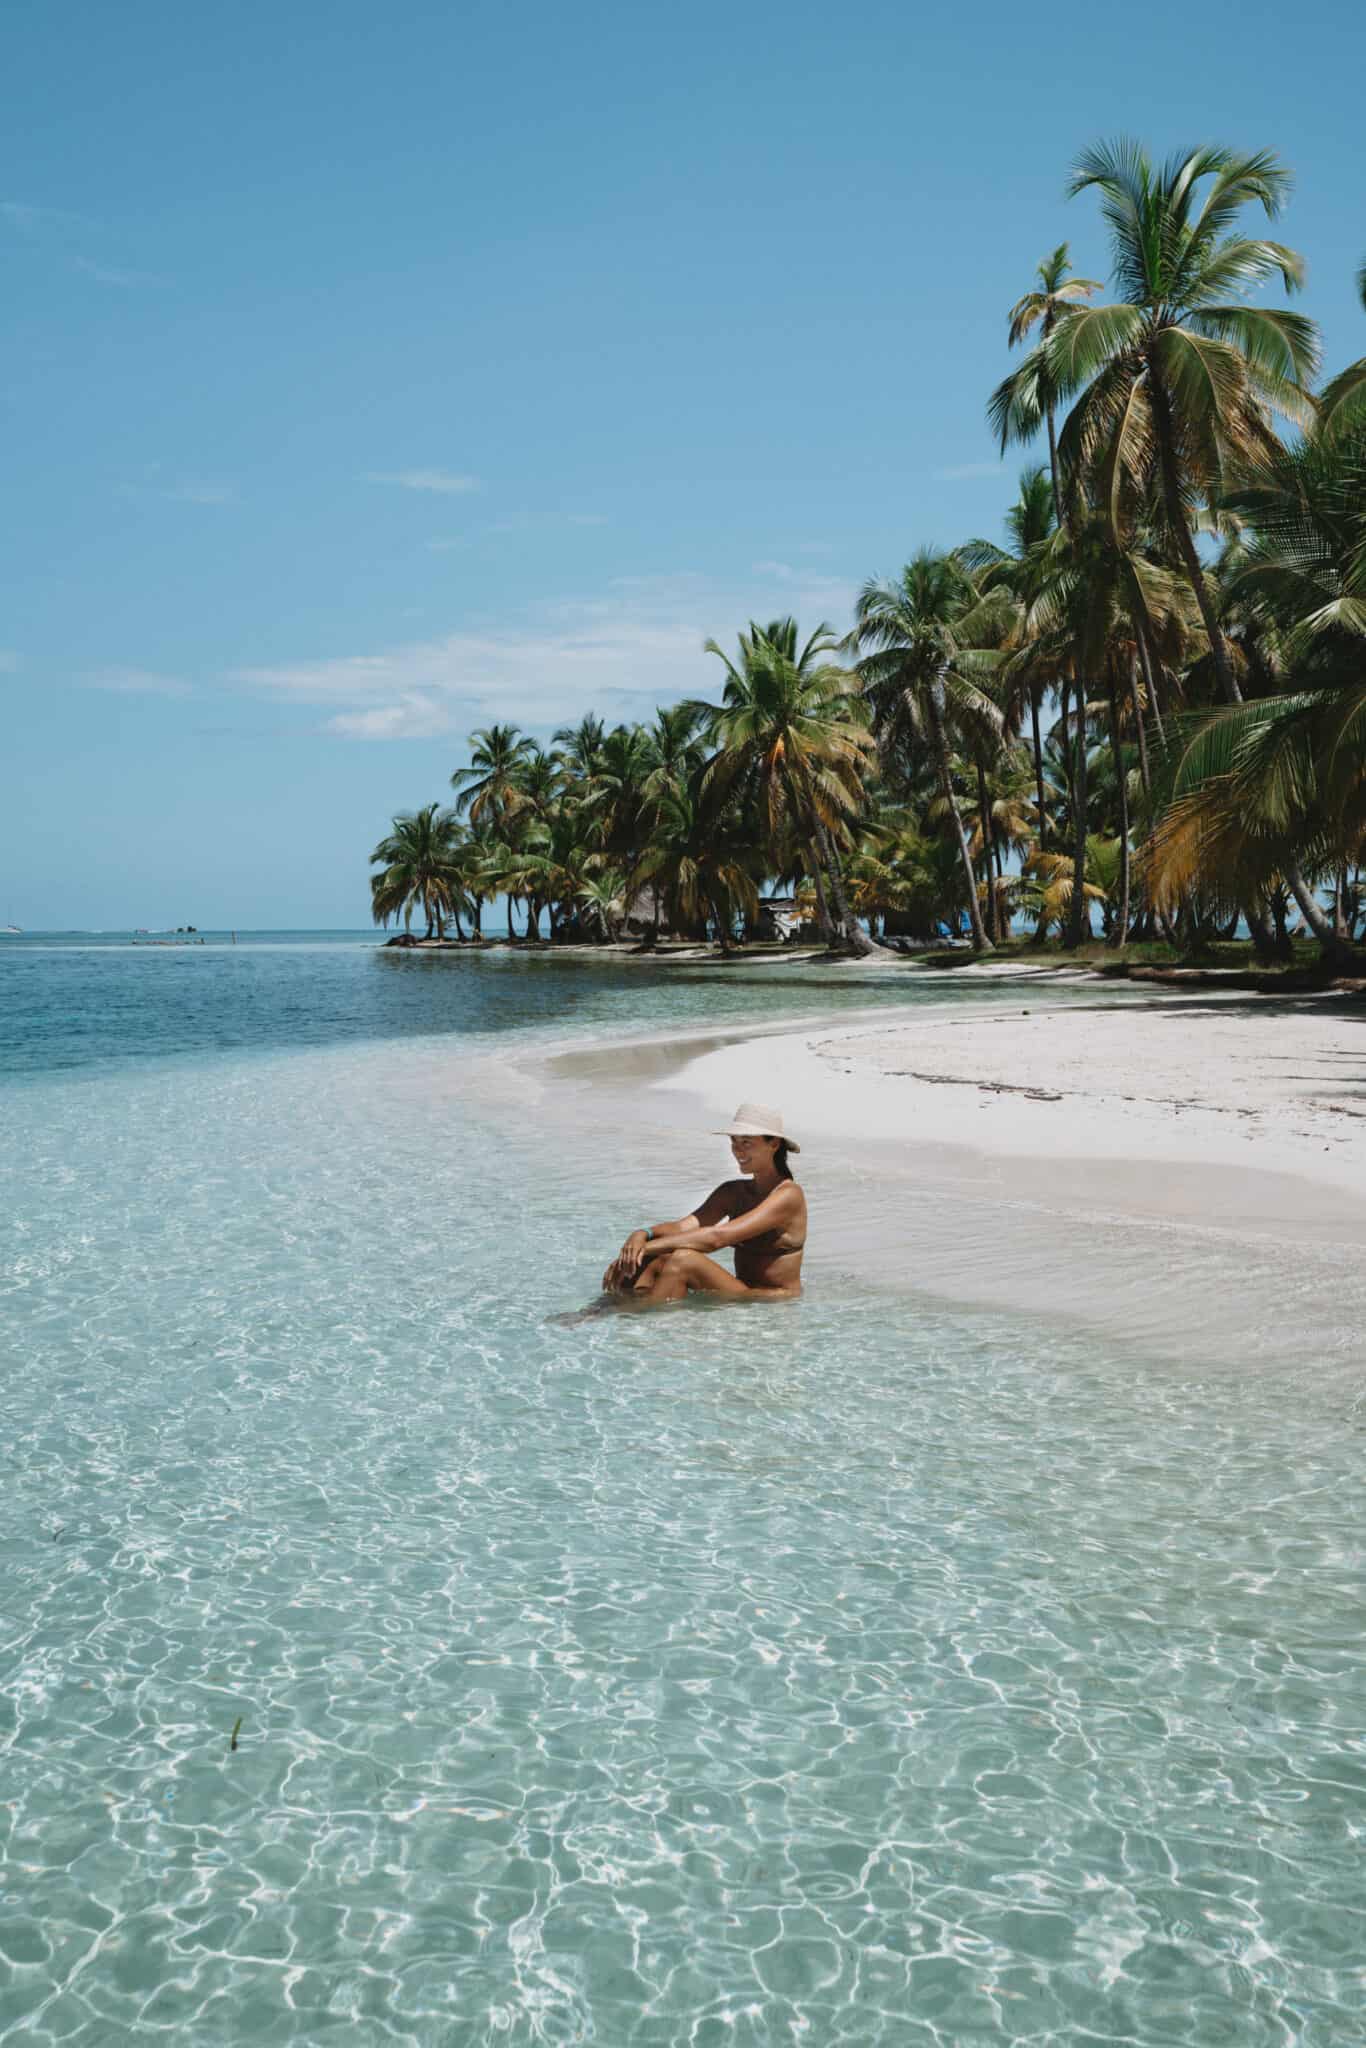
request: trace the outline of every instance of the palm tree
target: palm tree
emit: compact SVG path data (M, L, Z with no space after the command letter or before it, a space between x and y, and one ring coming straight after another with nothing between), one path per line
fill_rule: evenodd
M575 891L575 898L582 907L581 914L585 923L609 943L615 942L625 910L623 875L617 870L608 870L582 882Z
M1311 877L1336 878L1361 852L1366 833L1366 418L1353 429L1336 428L1276 454L1225 501L1247 527L1232 578L1232 590L1278 639L1287 688L1193 723L1174 768L1170 805L1159 826L1153 865L1155 888L1161 897L1196 880L1211 879L1226 889L1282 875L1327 959L1344 958L1342 937L1316 897Z
M489 813L504 827L522 805L521 775L539 749L513 725L494 724L471 735L471 764L451 774L451 787L459 792L456 808L476 825Z
M585 791L585 803L591 816L587 830L593 843L629 865L639 849L647 813L647 792L656 757L649 733L639 725L617 727L600 741L594 771Z
M804 861L815 887L823 939L857 956L875 949L846 902L836 840L863 800L862 774L874 745L861 720L849 673L830 659L839 646L828 627L822 624L799 649L796 622L789 618L740 634L738 660L733 662L713 639L705 647L722 661L727 676L721 705L700 705L715 752L702 778L702 794L725 803L747 786L758 807L771 857L792 829L803 843Z
M590 712L581 718L577 725L560 727L553 735L554 746L562 750L560 757L572 777L580 781L586 781L592 778L605 735L604 725L596 715Z
M1272 412L1306 424L1313 411L1303 380L1317 367L1317 332L1311 320L1290 310L1249 305L1244 293L1276 275L1291 292L1302 282L1303 261L1284 244L1229 233L1243 208L1257 202L1274 219L1288 191L1289 174L1268 151L1249 156L1209 145L1156 167L1138 144L1123 141L1091 147L1079 159L1069 187L1072 196L1096 188L1110 233L1120 299L1111 305L1080 307L1058 323L1042 351L1051 390L1076 398L1058 443L1063 472L1098 477L1102 503L1116 502L1124 491L1159 503L1202 615L1221 692L1229 703L1240 699L1215 605L1193 538L1193 507L1222 488L1235 470L1275 451Z
M675 927L695 926L709 919L714 922L721 952L730 951L732 922L737 911L751 917L757 909L761 856L734 828L733 809L703 800L700 775L693 787L666 791L657 802L650 838L637 859L629 878L628 901L646 886L670 901Z
M1017 500L1004 519L1010 546L1004 550L985 540L972 540L958 551L965 564L974 572L984 593L999 587L1006 589L1024 614L1038 593L1045 546L1057 528L1055 491L1047 470L1035 465L1020 472ZM1036 825L1041 845L1046 839L1048 822L1041 729L1041 703L1044 686L1036 681L1024 690L1030 708L1036 803ZM1063 688L1062 720L1065 733L1067 720L1066 684ZM1016 703L1007 703L1008 714L1014 716Z
M1019 299L1011 310L1008 338L1010 348L1020 346L1037 325L1041 343L999 387L988 404L988 418L999 438L1002 454L1011 442L1031 441L1041 421L1046 425L1053 506L1065 525L1066 517L1059 470L1055 420L1057 393L1050 380L1047 346L1059 322L1102 288L1099 282L1070 276L1070 245L1062 243L1037 267L1037 286Z
M1129 854L1127 784L1122 766L1121 699L1130 698L1136 724L1142 717L1137 680L1140 645L1136 620L1149 620L1160 634L1188 603L1183 582L1146 551L1141 538L1116 527L1109 512L1078 508L1072 536L1059 534L1036 553L1034 596L1006 673L1017 689L1076 677L1078 737L1072 783L1072 871L1084 872L1091 821L1088 798L1088 723L1091 716L1090 687L1101 689L1115 758L1120 837L1127 899ZM1090 930L1084 893L1070 894L1066 944L1075 949Z
M420 907L426 919L426 937L443 935L446 918L456 916L465 897L461 852L462 829L454 812L432 803L417 812L396 814L391 829L370 855L371 866L381 865L381 872L371 877L372 910L375 924L386 926L392 918L402 913L405 931L410 929L413 910Z
M1366 419L1366 356L1351 364L1328 384L1321 395L1318 431L1321 437L1335 436L1350 430ZM1356 282L1359 297L1366 309L1366 261L1357 271Z
M1063 853L1036 851L1022 869L1020 906L1036 919L1036 940L1043 942L1054 922L1061 929L1072 921L1077 868L1073 856ZM1092 879L1088 871L1091 851L1096 841L1088 841L1087 866L1083 867L1082 898L1088 907L1084 914L1089 925L1089 904L1104 901L1105 890Z
M663 790L683 788L701 765L704 757L704 746L699 734L700 707L694 702L685 701L678 704L656 709L654 726L646 730L651 753L651 765L645 786L646 799L656 798Z
M1003 632L1003 609L995 596L981 593L960 557L924 549L907 564L898 582L866 583L856 603L856 623L848 643L860 652L858 671L884 761L904 764L927 748L958 848L966 884L973 946L978 953L994 950L984 929L965 829L951 779L951 733L972 745L990 744L1001 732L1001 713L984 685L1000 663L999 648L987 645Z
M470 915L475 940L483 941L482 918L484 905L498 893L497 872L505 850L486 816L477 824L465 831L458 848L462 892Z

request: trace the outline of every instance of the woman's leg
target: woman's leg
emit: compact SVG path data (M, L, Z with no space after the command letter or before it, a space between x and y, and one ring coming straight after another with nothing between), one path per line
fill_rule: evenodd
M781 1288L754 1288L748 1286L714 1260L696 1250L680 1250L646 1262L633 1290L634 1299L658 1303L681 1300L690 1292L704 1293L726 1300L785 1298L789 1291Z

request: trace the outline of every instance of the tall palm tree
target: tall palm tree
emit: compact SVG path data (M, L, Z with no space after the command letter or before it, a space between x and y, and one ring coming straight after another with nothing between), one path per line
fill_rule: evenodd
M1102 288L1098 281L1070 276L1070 249L1064 241L1037 267L1035 287L1021 297L1011 310L1008 334L1009 347L1019 347L1037 326L1041 343L999 387L988 404L988 418L999 438L1002 454L1011 441L1031 441L1041 421L1046 425L1053 504L1065 525L1066 514L1059 470L1056 430L1057 392L1051 380L1047 346L1060 320Z
M624 877L618 870L606 870L583 880L574 892L583 922L596 934L609 943L615 943L626 910Z
M628 901L646 886L670 903L675 928L695 926L710 918L715 926L722 953L730 951L732 924L736 911L751 917L757 908L762 856L735 828L735 806L720 806L702 797L700 774L690 787L667 790L657 801L650 837L635 862L628 884Z
M370 878L374 923L386 927L391 918L402 914L405 930L410 930L413 911L420 907L426 919L426 936L443 935L446 919L456 915L465 898L461 853L462 829L454 812L433 803L416 812L396 814L390 831L376 846L369 860L381 870Z
M846 901L837 841L863 799L862 776L873 750L848 671L830 659L839 647L829 628L822 624L799 648L796 622L789 618L741 633L735 662L711 639L705 649L722 661L727 675L721 704L700 706L715 750L701 785L703 795L726 801L748 784L758 805L767 846L772 854L794 827L816 892L823 938L858 956L875 950Z
M572 777L584 782L591 778L605 737L605 728L601 719L591 712L584 715L576 725L559 727L553 735L553 744L560 752L560 757Z
M1007 513L1005 523L1009 545L1005 550L986 540L972 540L958 551L967 566L976 574L983 592L1005 587L1024 614L1038 593L1045 546L1056 530L1056 493L1048 471L1041 466L1031 466L1020 473L1017 500ZM1030 712L1039 844L1046 843L1048 825L1041 726L1043 685L1036 680L1025 689ZM1066 702L1061 715L1066 729Z
M973 947L979 953L994 951L983 924L967 837L952 782L951 739L960 735L969 746L989 743L1001 732L1001 713L984 685L1000 664L999 642L1007 619L997 595L980 591L960 557L924 549L907 564L897 582L866 583L857 600L855 625L847 643L859 652L858 672L885 762L904 762L927 749L957 845L965 879Z
M1335 436L1351 430L1366 419L1366 355L1351 364L1330 381L1321 394L1318 431L1321 437ZM1357 271L1356 282L1359 297L1366 309L1366 261Z
M695 702L686 701L657 709L653 726L646 730L652 757L645 787L646 798L656 798L665 788L682 788L702 764L705 748L699 733L700 708Z
M1327 959L1344 958L1343 940L1315 894L1312 877L1329 878L1361 855L1366 839L1366 423L1365 418L1353 430L1331 429L1275 456L1228 498L1227 505L1247 526L1231 588L1278 636L1285 673L1283 690L1194 723L1175 765L1171 803L1158 829L1153 871L1159 895L1206 877L1227 889L1281 873Z
M452 788L458 791L457 810L477 825L489 814L504 826L522 805L521 776L539 750L531 739L522 735L515 725L494 724L471 735L471 765L454 772L450 779Z
M585 805L590 815L585 829L592 842L628 865L635 859L646 825L648 788L656 757L649 733L640 725L620 726L605 736L599 745L595 767L585 791Z
M1119 800L1121 853L1127 897L1129 849L1126 781L1122 766L1121 727L1130 708L1135 724L1142 716L1136 679L1139 663L1138 619L1150 621L1159 635L1190 606L1184 581L1152 556L1131 528L1117 529L1107 512L1079 506L1072 536L1058 534L1038 552L1035 563L1035 593L1006 672L1017 690L1068 676L1077 677L1078 742L1072 781L1073 872L1084 875L1088 836L1090 832L1088 726L1093 710L1090 689L1101 693L1098 709L1107 712ZM1071 893L1065 943L1074 949L1090 931L1084 892Z
M1058 323L1042 351L1051 390L1075 400L1060 437L1062 471L1100 477L1102 501L1117 500L1126 489L1159 503L1202 615L1221 692L1229 703L1241 699L1213 598L1194 543L1193 509L1225 485L1239 467L1275 452L1274 414L1307 424L1313 407L1303 383L1318 364L1317 331L1312 321L1287 309L1251 305L1244 294L1275 276L1292 292L1303 282L1303 260L1283 243L1230 233L1244 207L1257 203L1274 219L1288 192L1289 174L1268 151L1250 155L1206 145L1156 168L1139 144L1124 141L1093 146L1080 156L1069 187L1072 196L1095 188L1110 233L1118 298L1113 304L1078 308Z

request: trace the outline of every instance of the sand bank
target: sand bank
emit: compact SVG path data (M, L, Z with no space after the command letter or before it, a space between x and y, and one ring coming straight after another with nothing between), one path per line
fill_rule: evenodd
M998 1005L934 1003L889 1024L886 1014L764 1034L711 1034L552 1061L565 1090L560 1102L582 1114L587 1087L601 1113L644 1136L662 1162L675 1158L683 1187L719 1177L718 1147L705 1131L744 1097L777 1103L803 1140L802 1175L814 1212L810 1284L886 1284L991 1307L1010 1306L1124 1330L1150 1350L1231 1363L1254 1353L1289 1358L1351 1352L1366 1321L1366 1004L1354 999L1177 998L1050 1005L1044 992L1011 990Z

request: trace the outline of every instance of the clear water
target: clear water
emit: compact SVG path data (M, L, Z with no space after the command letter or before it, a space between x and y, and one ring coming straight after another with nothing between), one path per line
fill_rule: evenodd
M289 946L232 955L128 955L23 966L25 1015L50 1021L5 1097L0 1183L0 2041L310 2041L647 2044L1342 2043L1358 2038L1366 1984L1366 1684L1362 1654L1361 1400L1349 1369L1247 1376L1214 1355L1195 1370L1032 1323L844 1292L814 1253L809 1294L792 1307L563 1321L641 1207L669 1208L664 1164L638 1139L520 1113L505 1057L591 1033L812 1005L807 993L515 961L393 963L360 948ZM0 1005L19 982L0 956Z
M386 951L371 933L208 934L203 941L134 941L130 935L30 935L0 942L0 1078L159 1060L448 1035L535 1033L549 1027L569 1037L632 1036L690 1026L773 1021L871 1007L900 1007L939 998L941 984L923 980L914 967L893 970L817 965L805 960L735 968L718 962L651 967L574 954L492 949L482 954ZM999 993L988 984L960 992L960 1000L982 1002Z

